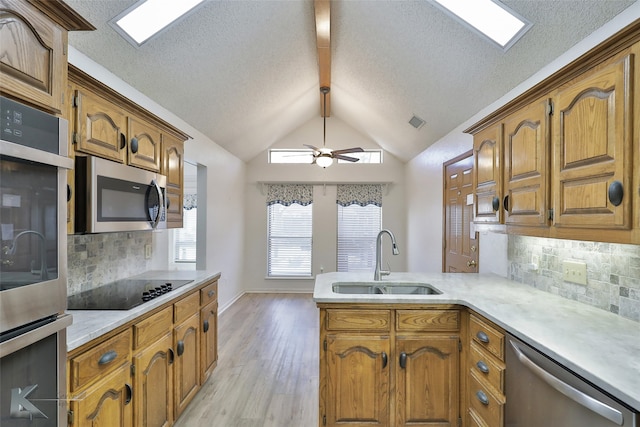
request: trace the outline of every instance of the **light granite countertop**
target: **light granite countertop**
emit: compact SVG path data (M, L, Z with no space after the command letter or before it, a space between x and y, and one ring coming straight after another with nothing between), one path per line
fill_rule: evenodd
M371 273L326 273L315 277L314 299L316 303L408 303L453 304L469 307L524 341L633 408L640 412L640 323L591 306L567 299L491 274L393 273L380 282L427 282L443 292L439 295L376 295L338 294L333 292L332 284L336 282L373 282Z
M73 350L88 342L117 328L176 297L187 293L205 282L220 276L220 272L202 271L150 271L131 277L133 279L170 280L192 280L192 282L170 292L129 310L68 310L65 312L73 316L73 324L67 328L67 351Z

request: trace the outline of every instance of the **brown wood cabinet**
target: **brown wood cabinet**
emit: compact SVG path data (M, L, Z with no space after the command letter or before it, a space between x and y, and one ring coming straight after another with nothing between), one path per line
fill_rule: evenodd
M166 195L168 204L167 211L167 226L170 228L181 228L183 225L184 169L184 142L176 138L169 135L163 135L162 146L163 160L161 173L167 177Z
M474 154L475 222L486 229L493 223L509 233L557 238L640 244L640 172L640 147L637 143L640 132L640 120L635 112L640 110L640 98L635 90L640 84L640 20L581 57L467 130L474 135Z
M77 30L94 30L93 26L62 2L29 2L22 0L0 0L0 20L2 24L0 31L3 53L0 57L0 91L3 95L13 98L54 114L63 114L64 106L63 102L67 75L67 39L68 31Z
M72 425L92 425L117 427L134 425L138 427L170 427L193 398L215 367L217 359L217 287L218 275L188 294L181 296L101 337L95 339L68 354L68 389L73 398L70 403ZM207 313L209 325L207 332L201 332L200 313Z
M129 117L128 124L128 134L130 138L128 146L128 164L134 166L156 172L161 170L161 133L159 129L144 121L133 117Z
M325 306L320 304L320 331L321 343L320 366L320 426L454 426L460 417L459 405L460 369L460 311L456 309L407 309L394 306L349 308L346 304L342 309L337 305Z

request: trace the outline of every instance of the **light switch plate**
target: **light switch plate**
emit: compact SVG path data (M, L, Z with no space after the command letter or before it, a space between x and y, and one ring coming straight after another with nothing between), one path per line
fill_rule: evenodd
M587 268L586 263L577 261L570 261L566 260L562 262L563 276L563 280L569 282L585 285L587 284Z

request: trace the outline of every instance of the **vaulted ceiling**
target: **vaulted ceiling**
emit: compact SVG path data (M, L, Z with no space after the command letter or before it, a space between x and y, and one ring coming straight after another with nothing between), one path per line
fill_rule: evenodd
M426 0L333 0L331 6L331 117L337 117L403 161L409 160L483 108L496 100L632 4L634 0L503 0L504 4L533 23L533 27L508 51L504 52L456 21ZM314 0L208 0L197 10L139 48L133 47L116 33L107 22L133 4L136 0L65 0L68 4L92 23L97 31L71 33L69 39L71 45L179 117L242 160L248 161L285 136L321 114ZM415 115L427 121L422 128L416 129L407 122Z

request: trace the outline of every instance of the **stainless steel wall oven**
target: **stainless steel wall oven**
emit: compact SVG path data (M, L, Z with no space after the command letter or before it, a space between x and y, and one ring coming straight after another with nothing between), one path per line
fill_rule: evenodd
M66 424L65 396L66 328L71 322L71 316L65 315L67 276L67 242L66 233L67 169L73 168L73 161L67 157L67 121L5 98L0 96L1 125L0 132L0 400L0 426L62 426Z

